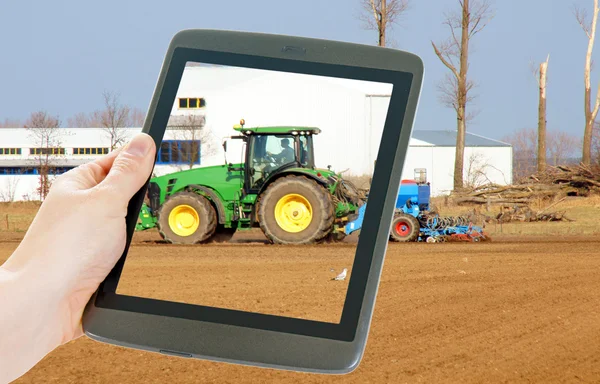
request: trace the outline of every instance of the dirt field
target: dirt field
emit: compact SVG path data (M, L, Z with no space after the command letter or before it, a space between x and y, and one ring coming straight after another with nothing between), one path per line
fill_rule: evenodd
M521 237L496 237L493 243L466 244L391 244L387 255L372 326L364 360L354 373L344 376L322 376L260 369L167 357L103 344L82 338L54 351L17 383L164 383L258 383L271 382L294 383L392 383L415 382L431 383L532 382L600 382L600 237ZM253 275L259 269L247 267L272 258L278 260L275 267L295 269L299 273L313 265L305 260L322 258L324 267L342 264L339 250L351 245L325 245L317 247L285 247L285 259L281 255L282 248L265 245L259 242L189 248L152 244L152 233L136 235L131 262L132 286L142 287L148 284L148 276L160 277L166 281L194 270L201 263L210 264L210 259L223 261L223 265L237 265L251 285L224 286L218 276L204 273L199 284L189 283L188 289L216 305L245 302L236 296L245 290L253 298L245 301L256 304L255 295L275 283ZM329 316L330 296L290 291L285 292L310 304L305 311L305 316ZM0 233L0 263L15 249L22 233ZM286 308L278 309L279 295L263 294L260 298L261 309L290 315ZM169 288L165 283L162 294L173 294L180 286ZM286 286L285 275L280 275L279 283ZM216 290L207 295L205 290L211 286ZM327 268L322 276L331 276Z

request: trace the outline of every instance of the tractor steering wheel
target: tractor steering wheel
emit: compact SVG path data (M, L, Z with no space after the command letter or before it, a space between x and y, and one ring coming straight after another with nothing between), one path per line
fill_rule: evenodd
M268 162L275 164L278 162L276 160L271 153L267 152L266 156L265 157L266 160L268 160Z

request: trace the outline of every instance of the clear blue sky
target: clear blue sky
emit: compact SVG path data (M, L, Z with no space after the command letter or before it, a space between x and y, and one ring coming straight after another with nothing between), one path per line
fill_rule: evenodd
M168 1L108 0L91 2L65 0L22 2L2 0L0 6L0 121L6 118L25 119L32 111L44 109L65 121L77 112L89 112L102 106L102 90L119 92L123 102L146 110L170 38L179 30L191 28L211 28L285 34L371 44L376 44L376 33L363 28L356 16L360 11L360 0L248 1ZM497 16L474 41L470 71L471 77L478 82L478 98L474 107L481 112L469 127L469 131L497 139L517 129L537 126L537 86L531 74L529 64L531 60L542 61L550 53L548 96L548 122L550 130L561 130L579 134L583 129L583 68L587 39L571 13L573 3L591 8L592 0L527 0L493 0ZM405 15L402 26L395 26L391 34L397 48L410 51L423 57L426 69L425 82L415 129L455 129L454 112L440 104L436 87L447 71L435 56L430 45L431 40L440 41L448 35L443 25L443 11L458 7L455 0L413 0L412 9ZM600 56L600 35L594 57Z

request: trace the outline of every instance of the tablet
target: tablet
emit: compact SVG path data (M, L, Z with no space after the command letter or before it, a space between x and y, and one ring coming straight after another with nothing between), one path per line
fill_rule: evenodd
M175 35L168 48L142 130L154 138L158 151L152 177L128 204L126 250L88 304L83 317L84 333L93 340L175 356L297 371L339 374L353 371L364 353L389 236L391 223L422 84L424 66L418 56L398 50L340 42L278 35L208 30L184 30Z

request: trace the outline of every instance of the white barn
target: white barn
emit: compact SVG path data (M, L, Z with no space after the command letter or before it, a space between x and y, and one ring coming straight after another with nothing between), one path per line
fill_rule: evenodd
M441 195L448 194L453 188L453 184L456 143L456 131L442 130L415 130L412 135L402 174L402 179L415 179L420 174L425 173L427 179L431 184L431 195ZM463 179L467 184L478 185L489 183L504 185L511 184L513 180L513 157L512 148L510 144L467 132L465 139L465 151L463 173Z

